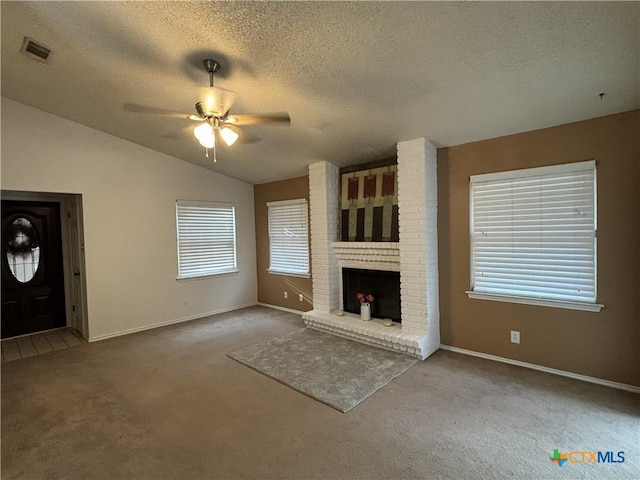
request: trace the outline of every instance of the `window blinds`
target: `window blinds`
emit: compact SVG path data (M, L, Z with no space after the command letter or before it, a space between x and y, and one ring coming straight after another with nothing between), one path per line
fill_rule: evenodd
M539 298L560 301L596 303L596 190L595 161L589 161L563 165L476 176L471 176L471 209L472 291L492 294Z
M178 278L186 278L231 272L236 270L235 211L233 205L198 202L178 201L176 205L177 219L178 259Z
M309 273L308 219L306 199L272 202L267 202L268 212L270 248L270 261L269 272L305 275Z

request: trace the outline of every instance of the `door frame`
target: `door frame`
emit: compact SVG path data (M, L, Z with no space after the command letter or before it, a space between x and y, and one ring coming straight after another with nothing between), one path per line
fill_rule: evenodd
M1 190L1 196L3 200L31 201L44 201L58 203L60 207L60 214L65 300L65 308L66 326L75 328L87 341L89 337L88 316L86 286L86 268L85 263L82 194L74 194Z

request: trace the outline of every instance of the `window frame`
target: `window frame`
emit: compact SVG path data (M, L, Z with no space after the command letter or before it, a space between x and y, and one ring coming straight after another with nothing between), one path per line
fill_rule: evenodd
M266 269L269 274L309 278L311 265L310 259L309 210L308 200L305 198L299 198L297 199L267 202L267 231L269 242L269 267ZM271 231L272 217L272 208L288 205L304 205L305 213L304 217L305 229L304 227L306 250L306 271L304 272L293 268L289 270L281 267L273 267L273 252L272 248L274 243Z
M470 289L465 292L469 298L521 304L545 306L594 312L598 312L603 308L602 304L597 303L597 225L597 172L595 159L581 162L577 162L484 174L470 176L469 183L469 230L470 266ZM573 172L589 171L593 170L593 285L594 291L593 300L570 300L550 298L540 294L524 295L489 292L479 292L474 290L476 279L475 274L474 235L474 184L484 183L499 180L520 179Z
M177 200L175 213L176 217L177 280L191 280L222 275L232 274L238 272L237 261L237 225L235 204L230 203L205 201ZM180 222L181 218L180 211L180 207L189 207L217 209L228 209L227 216L230 212L231 221L233 230L232 234L233 254L229 256L230 262L222 268L216 268L204 269L199 272L183 272L183 256L181 256L181 239ZM214 246L204 251L210 255L215 256ZM230 240L227 240L223 243L228 244Z

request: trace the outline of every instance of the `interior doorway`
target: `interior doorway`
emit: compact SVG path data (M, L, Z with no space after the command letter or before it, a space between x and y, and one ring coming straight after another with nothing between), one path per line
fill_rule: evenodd
M2 277L2 339L64 327L75 328L84 339L88 339L84 252L84 238L82 224L82 195L33 192L2 191L2 234L0 238L3 244L1 263Z

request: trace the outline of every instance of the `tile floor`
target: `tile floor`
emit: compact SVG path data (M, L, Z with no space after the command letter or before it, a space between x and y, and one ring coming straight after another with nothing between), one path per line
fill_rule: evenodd
M49 352L68 348L86 343L78 331L72 328L67 327L59 329L37 333L30 335L6 339L0 343L2 359L2 363L8 362L38 355Z

